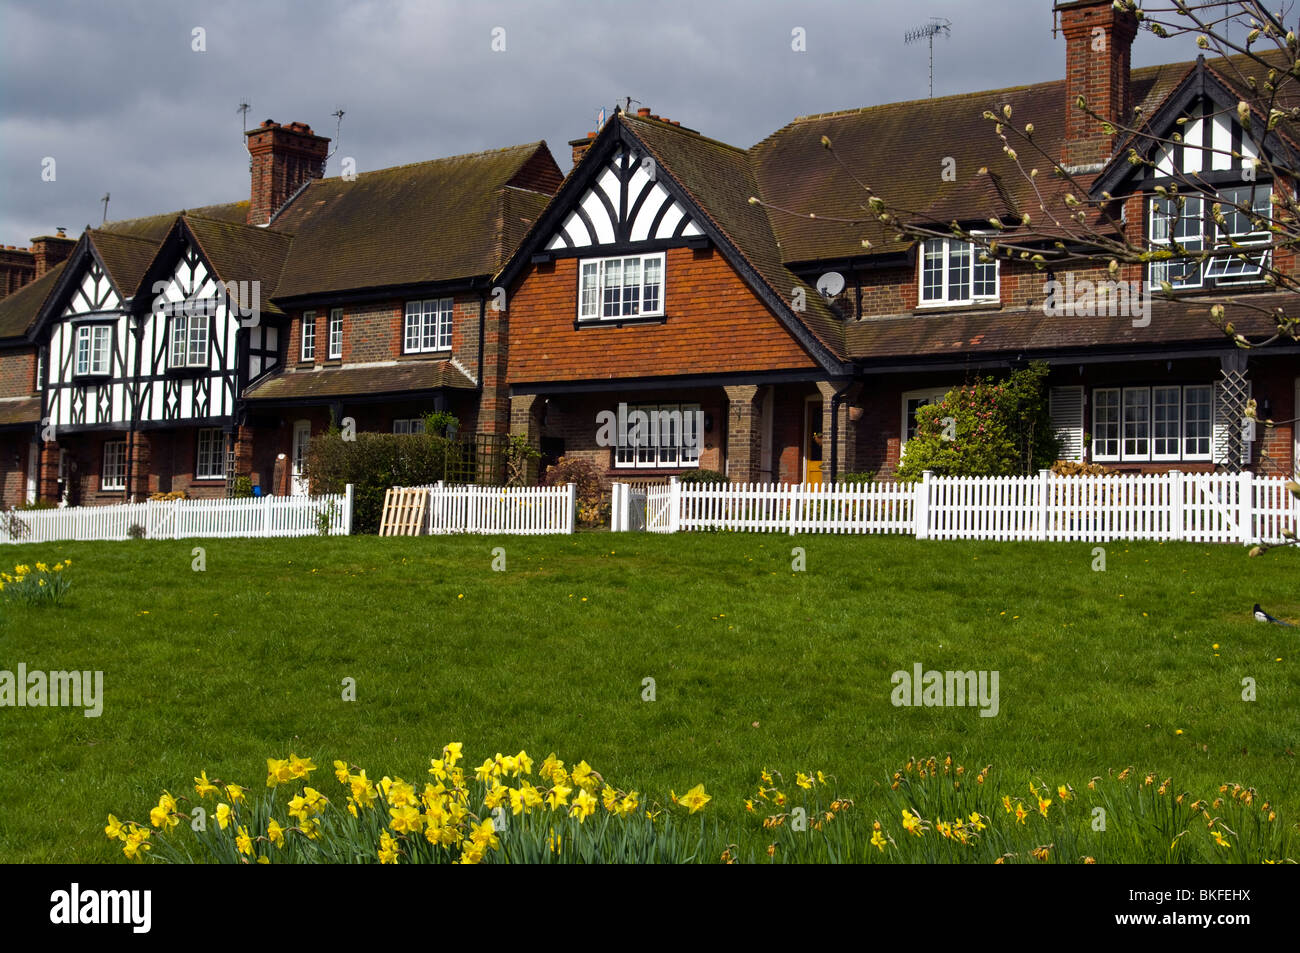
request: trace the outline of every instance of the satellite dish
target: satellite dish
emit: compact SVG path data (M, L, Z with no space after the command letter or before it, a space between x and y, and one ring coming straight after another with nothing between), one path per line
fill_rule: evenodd
M832 271L824 274L818 279L816 286L818 290L824 297L831 298L836 296L845 288L845 280L843 276L837 272Z

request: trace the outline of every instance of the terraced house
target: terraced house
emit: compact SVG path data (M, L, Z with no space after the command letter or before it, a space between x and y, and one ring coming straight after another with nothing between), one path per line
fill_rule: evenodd
M92 228L76 240L44 240L34 280L0 301L0 452L6 505L30 495L94 503L162 490L222 495L237 474L272 492L305 492L301 466L312 435L349 416L361 430L410 432L428 410L450 409L470 435L524 434L550 460L562 454L592 459L608 480L658 481L704 467L744 482L814 482L852 472L896 473L921 407L975 377L1047 361L1053 422L1065 457L1129 471L1231 469L1295 473L1300 384L1295 342L1243 351L1210 321L1210 304L1231 290L1227 319L1247 335L1269 329L1265 265L1294 270L1294 255L1278 251L1273 262L1228 250L1259 239L1251 215L1212 216L1216 198L1267 211L1272 192L1295 187L1256 173L1255 157L1297 168L1291 128L1244 127L1236 110L1251 76L1247 64L1194 62L1130 69L1136 23L1105 0L1060 0L1053 5L1064 47L1064 77L1053 82L799 117L748 149L728 144L640 108L571 143L574 168L563 177L544 142L333 179L320 178L328 141L301 125L264 124L248 134L253 167L250 201ZM1021 220L1044 204L1066 218L1065 186L1049 175L1034 181L1002 149L984 113L1005 108L1033 128L1036 148L1060 160L1095 212L1091 226L1138 241L1218 251L1206 260L1122 265L1119 282L1137 289L1168 281L1176 295L1146 308L1063 314L1050 289L1108 277L1099 268L1045 273L1016 260L988 260L954 236L902 241L865 211L865 182L912 223L994 228L1024 243L1052 243ZM702 440L648 447L602 433L598 416L623 409L702 421ZM1081 96L1104 115L1142 115L1146 127L1131 141L1104 131L1074 106ZM1247 398L1278 425L1249 436L1240 425ZM258 315L218 289L260 282ZM1194 182L1181 210L1155 190L1181 178Z
M1189 250L1248 240L1253 225L1242 213L1220 227L1208 214L1215 194L1266 211L1270 189L1292 186L1247 178L1243 170L1261 148L1285 164L1293 146L1280 131L1255 142L1235 117L1241 81L1201 61L1134 70L1128 61L1137 23L1101 0L1056 3L1065 48L1066 78L1055 82L797 118L748 150L734 147L641 109L572 144L576 167L501 277L510 288L509 375L513 426L553 451L589 456L611 479L658 480L699 466L724 470L733 481L812 481L853 470L892 475L914 430L916 410L973 377L1049 361L1052 414L1065 457L1125 470L1249 468L1271 473L1294 473L1298 381L1295 342L1244 352L1211 323L1207 295L1229 289L1244 300L1269 306L1260 264L1227 253L1205 262L1124 266L1121 283L1171 281L1178 300L1154 302L1148 313L1105 305L1097 315L1056 313L1050 287L1108 277L1095 269L1046 274L1020 262L983 260L972 245L952 238L900 242L865 211L864 182L916 224L979 226L995 219L1014 238L1025 211L1039 212L1039 190L1064 219L1063 186L1032 179L1006 156L983 113L1010 105L1017 123L1033 123L1036 145L1062 161L1086 196L1111 195L1111 218L1135 240L1177 240ZM701 409L707 432L701 452L601 445L594 415L619 407ZM1131 143L1103 133L1074 106L1081 95L1104 115L1130 115L1135 104L1149 120L1146 135ZM1174 177L1174 161L1201 184L1181 215L1152 191ZM1278 427L1242 437L1242 402L1251 395ZM1241 332L1263 332L1269 323L1247 305L1229 305L1227 317ZM1186 144L1156 157L1154 172L1127 161L1130 146L1149 156L1176 132Z
M451 410L472 434L483 419L490 431L494 392L480 385L496 356L487 285L562 178L545 145L538 143L333 179L321 179L329 142L304 125L267 122L247 135L253 177L250 200L88 228L63 263L0 302L0 331L8 332L1 360L14 378L0 401L0 414L17 459L5 482L6 504L37 497L79 503L113 502L177 490L196 497L226 495L238 475L269 492L308 492L302 471L310 436L350 417L357 428L409 433L429 410Z

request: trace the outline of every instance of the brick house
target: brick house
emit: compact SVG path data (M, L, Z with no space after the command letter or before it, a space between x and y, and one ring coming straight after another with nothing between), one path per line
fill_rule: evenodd
M1295 473L1300 364L1294 342L1245 352L1209 320L1210 292L1235 294L1225 316L1241 332L1258 334L1270 326L1252 307L1274 303L1256 265L1227 253L1200 264L1124 265L1120 282L1157 283L1172 278L1176 301L1155 301L1143 317L1104 304L1097 316L1053 314L1048 289L1108 278L1101 268L1047 274L1017 260L982 261L971 245L951 238L900 241L867 212L863 182L918 223L978 225L996 218L1008 235L1049 247L1056 236L1020 227L1022 213L1070 215L1061 184L1032 180L1003 153L984 112L1010 105L1016 124L1033 123L1036 147L1059 160L1099 203L1108 193L1113 220L1135 240L1169 234L1171 214L1152 189L1173 179L1175 160L1197 177L1202 195L1176 226L1195 241L1222 241L1208 217L1213 192L1247 193L1264 209L1272 183L1244 179L1243 168L1259 148L1281 161L1295 154L1282 130L1255 141L1236 122L1237 83L1203 61L1132 70L1128 61L1137 23L1102 0L1075 0L1054 4L1066 48L1066 78L1056 82L802 117L744 151L642 110L616 116L598 133L572 142L576 167L498 280L509 288L507 382L513 427L547 451L591 458L609 479L660 479L698 467L723 470L732 481L795 481L854 471L894 474L920 408L965 381L1043 360L1049 362L1052 415L1065 457L1128 471L1206 470L1242 464L1263 473ZM704 411L707 431L699 454L609 445L598 438L597 414L619 406ZM1141 106L1149 134L1124 143L1082 118L1074 104L1080 96L1109 116ZM1239 437L1242 394L1255 397L1262 416L1279 422L1250 444ZM1130 147L1149 155L1176 131L1187 143L1145 173L1127 161ZM1234 241L1249 239L1246 215L1228 225Z
M67 241L69 260L0 301L0 454L4 454L4 504L35 498L93 505L179 490L193 497L226 496L238 476L270 492L307 492L301 469L310 435L351 415L359 430L410 431L432 409L450 409L470 432L477 426L485 363L496 360L496 341L485 331L488 283L563 178L543 142L332 179L321 179L329 141L299 122L284 126L268 121L247 134L251 163L250 200L109 224Z
M1056 237L1040 223L1073 214L1055 177L1032 179L1002 150L984 113L1010 107L1016 125L1034 124L1034 148L1061 161L1096 205L1090 223L1142 240L1214 247L1253 240L1247 215L1218 225L1209 214L1214 195L1266 206L1270 192L1294 185L1255 179L1251 158L1262 153L1293 169L1297 146L1287 124L1254 138L1236 116L1251 71L1238 61L1226 70L1203 61L1130 69L1135 23L1105 0L1058 0L1053 7L1065 45L1065 77L1054 82L800 117L747 149L728 145L641 108L572 143L574 168L563 178L544 142L324 180L328 141L303 124L264 123L247 134L253 171L248 201L90 228L78 239L33 239L31 261L10 249L17 289L0 299L0 469L5 506L36 495L101 503L166 489L221 496L237 475L276 493L306 491L301 467L311 436L350 417L361 431L411 432L429 410L452 411L467 434L524 434L549 460L564 454L593 460L607 479L657 481L705 467L744 482L814 482L856 471L895 475L920 407L974 377L1048 361L1052 417L1065 457L1129 471L1250 467L1260 473L1296 473L1300 380L1295 343L1243 351L1210 321L1210 304L1231 290L1226 319L1250 336L1268 329L1267 308L1280 302L1248 254L1122 266L1118 279L1137 288L1168 280L1176 292L1139 317L1120 308L1080 316L1049 308L1050 290L1108 278L1099 267L1047 273L1009 257L987 262L957 237L901 241L865 210L864 182L916 223L996 226L1017 243L1050 247ZM673 436L698 419L701 439L648 448L602 431L601 419L620 410L661 415ZM1139 108L1147 127L1134 141L1119 141L1079 115L1079 96L1111 116ZM260 283L256 321L223 307L215 283ZM1241 399L1248 394L1277 425L1250 442L1240 438ZM1154 192L1182 174L1200 183L1181 214ZM1277 267L1294 269L1294 255L1278 253ZM1130 149L1153 163L1134 166Z

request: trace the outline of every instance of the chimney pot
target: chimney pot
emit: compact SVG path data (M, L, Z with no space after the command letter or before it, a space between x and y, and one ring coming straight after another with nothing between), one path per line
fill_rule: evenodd
M638 117L645 118L650 117L651 113L651 109L648 107L642 107L637 109L637 113Z

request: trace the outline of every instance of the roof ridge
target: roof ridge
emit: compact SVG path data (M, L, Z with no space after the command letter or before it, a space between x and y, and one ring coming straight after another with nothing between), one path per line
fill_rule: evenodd
M534 150L545 143L543 139L532 142L514 145L422 160L355 173L353 181L364 176L369 176L427 165L497 155L517 150ZM309 184L316 182L333 182L342 181L342 175L309 180Z
M143 242L152 245L156 245L160 243L153 240L133 233L125 232L117 232L102 228L93 228L86 230L92 239L97 235L109 235L116 239L128 239Z
M645 123L653 128L662 128L697 140L716 145L732 150L742 155L747 154L748 150L727 142L711 137L699 132L659 120L654 120L648 117L641 117L620 112L620 118Z

